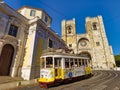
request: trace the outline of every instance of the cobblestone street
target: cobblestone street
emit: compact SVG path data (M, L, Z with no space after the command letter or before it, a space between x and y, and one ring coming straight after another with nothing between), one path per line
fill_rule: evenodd
M93 74L94 72L94 76L88 79L83 80L67 84L63 84L58 86L54 86L47 89L40 88L39 85L35 85L23 87L16 88L14 89L10 89L13 90L120 90L120 77L119 79L120 75L120 72L118 71L94 71Z

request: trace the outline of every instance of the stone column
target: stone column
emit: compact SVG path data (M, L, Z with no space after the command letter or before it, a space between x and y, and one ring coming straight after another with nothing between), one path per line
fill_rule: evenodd
M4 43L0 42L0 55L1 55L3 44Z
M20 43L21 43L19 39L18 41L18 45L16 45L16 52L14 53L16 53L14 61L14 66L13 64L11 76L14 77L18 76L16 77L18 77L19 70L18 67L19 69L20 59L21 51L21 47Z

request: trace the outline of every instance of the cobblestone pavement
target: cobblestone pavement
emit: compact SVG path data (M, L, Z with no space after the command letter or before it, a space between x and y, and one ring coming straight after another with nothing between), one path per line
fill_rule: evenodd
M39 85L35 84L37 85L25 86L27 87L21 87L13 89L10 90L120 90L120 71L94 71L93 73L94 75L90 78L74 82L67 84L62 84L58 86L54 86L47 89L40 88Z
M0 84L3 83L11 82L16 81L20 81L24 79L18 77L14 78L16 77L13 78L9 76L0 76Z

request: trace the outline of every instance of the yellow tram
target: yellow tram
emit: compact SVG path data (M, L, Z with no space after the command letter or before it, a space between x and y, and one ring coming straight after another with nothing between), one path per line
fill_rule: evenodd
M62 53L52 52L47 52L49 53L45 53L41 55L40 60L41 67L40 72L40 79L39 77L38 81L40 85L41 86L45 88L47 88L49 84L50 85L60 82L63 82L71 80L77 79L83 76L90 76L92 74L92 70L90 66L90 60L88 59L90 58L77 56L73 54Z

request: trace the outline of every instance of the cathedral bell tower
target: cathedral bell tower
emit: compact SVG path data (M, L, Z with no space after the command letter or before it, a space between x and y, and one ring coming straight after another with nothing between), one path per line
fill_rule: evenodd
M93 62L95 66L95 67L100 68L112 68L115 63L114 61L113 52L111 46L109 46L107 37L106 36L104 25L103 21L102 16L97 16L99 17L92 17L94 18L88 17L86 19L86 27L87 33L89 36L91 41L91 45L93 49L93 54L94 56L92 57L95 57L93 61Z
M66 20L68 21L64 20L62 22L62 38L65 42L69 48L70 49L76 49L76 30L75 19L71 20Z

